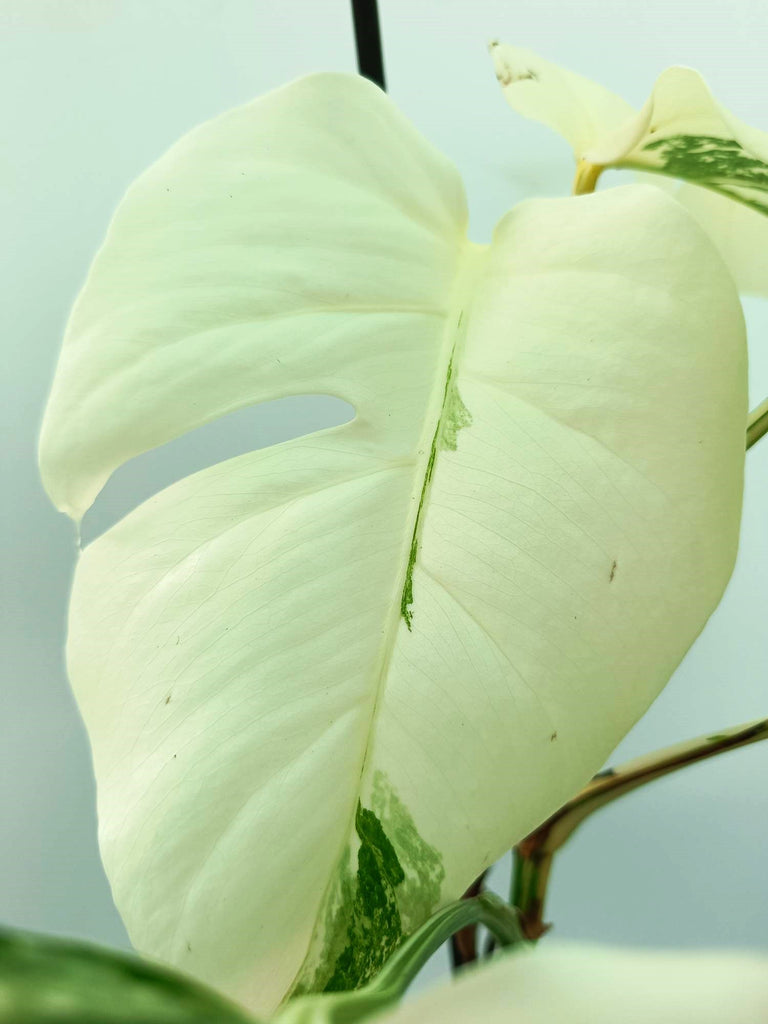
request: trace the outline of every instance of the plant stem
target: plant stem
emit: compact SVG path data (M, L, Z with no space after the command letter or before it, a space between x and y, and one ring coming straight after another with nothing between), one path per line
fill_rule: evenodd
M524 942L517 911L492 893L486 892L471 898L463 898L439 910L396 950L373 980L359 990L299 997L289 1003L275 1019L273 1024L353 1024L379 1012L400 999L413 979L432 955L456 932L470 925L484 924L503 948Z
M737 748L768 738L768 718L756 721L669 747L600 773L575 797L567 803L517 846L514 852L511 902L519 909L522 928L526 938L535 942L548 928L543 916L548 883L554 855L565 843L584 820L597 810L634 789L686 766Z
M753 445L768 432L768 397L760 405L750 412L748 419L746 448L748 449Z
M522 941L523 937L516 910L508 905L493 893L485 892L474 897L461 899L438 912L395 952L376 977L366 988L370 991L382 992L396 990L398 999L419 971L433 954L450 937L467 926L481 924L487 927L503 947Z
M477 923L471 923L453 934L450 941L451 963L452 971L456 972L460 967L477 960ZM465 893L462 899L467 900L480 895L483 891L483 886L486 872L483 872L473 883Z
M593 193L600 175L605 168L601 165L592 164L585 160L581 159L577 162L577 166L572 191L574 196L576 196Z

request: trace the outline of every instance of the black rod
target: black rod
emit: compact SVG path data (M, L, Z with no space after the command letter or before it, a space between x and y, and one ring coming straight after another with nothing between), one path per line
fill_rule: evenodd
M352 0L353 16L359 73L385 90L385 81L381 38L377 5L377 0Z

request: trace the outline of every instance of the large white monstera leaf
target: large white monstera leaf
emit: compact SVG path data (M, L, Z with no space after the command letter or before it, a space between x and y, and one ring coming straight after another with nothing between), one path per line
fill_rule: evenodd
M459 176L373 85L350 75L307 77L194 130L129 189L72 315L43 428L40 466L57 507L79 519L116 466L232 409L291 394L329 393L355 406L352 422L207 468L155 495L81 553L73 589L68 647L71 680L91 738L98 788L101 849L117 904L137 949L190 971L263 1014L294 990L349 988L370 977L404 936L583 785L661 689L716 604L733 566L739 525L746 411L744 327L735 287L719 256L685 210L656 189L634 185L580 198L525 202L501 219L490 247L467 242L465 201Z
M691 212L719 248L743 292L768 295L768 133L742 122L715 100L702 76L690 67L670 67L659 76L646 103L639 111L598 83L556 65L523 48L493 42L490 47L497 78L509 104L521 114L546 124L569 141L577 162L575 191L591 191L604 168L625 168L683 181L675 196ZM656 177L657 184L663 185L664 177Z

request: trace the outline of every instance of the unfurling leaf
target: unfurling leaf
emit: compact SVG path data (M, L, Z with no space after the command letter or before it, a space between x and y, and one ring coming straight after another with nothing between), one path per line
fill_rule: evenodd
M112 472L130 458L240 407L290 394L332 393L356 407L352 422L221 463L170 486L82 551L74 581L68 643L68 672L90 735L98 786L101 849L118 907L138 949L199 976L262 1014L290 992L356 987L374 975L401 940L582 786L659 692L719 600L733 566L739 529L746 409L744 328L737 295L725 266L687 213L657 189L634 185L590 196L522 203L501 220L488 247L467 242L465 200L459 176L373 85L350 75L318 75L300 80L194 130L134 184L119 209L71 318L42 433L41 464L45 485L57 506L80 519Z
M715 100L701 75L687 67L671 67L659 76L644 107L639 112L603 86L553 64L524 49L495 43L490 46L497 77L509 104L520 113L552 127L571 144L577 163L575 192L590 191L604 168L626 168L668 176L685 182L676 195L688 208L720 248L743 292L768 293L768 221L761 219L768 214L768 134L741 122Z
M491 965L467 969L450 985L442 985L376 1019L381 1024L581 1024L761 1024L768 1020L768 955L733 951L628 950L595 945L545 945L500 956Z

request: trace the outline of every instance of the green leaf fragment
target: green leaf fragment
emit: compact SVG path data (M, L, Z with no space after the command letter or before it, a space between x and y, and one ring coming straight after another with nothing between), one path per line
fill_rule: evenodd
M167 1024L243 1024L254 1021L216 993L191 980L160 967L121 953L84 944L27 933L2 930L0 934L0 1024Z

